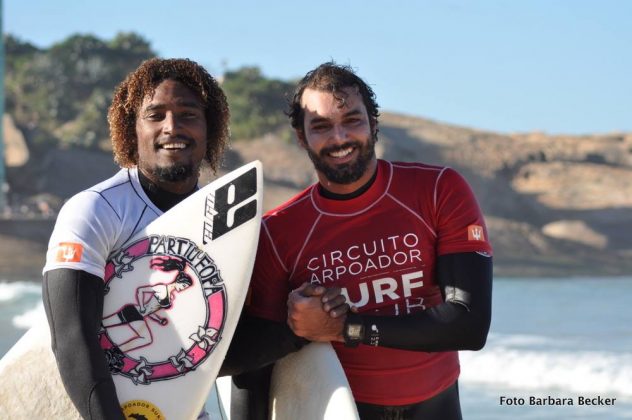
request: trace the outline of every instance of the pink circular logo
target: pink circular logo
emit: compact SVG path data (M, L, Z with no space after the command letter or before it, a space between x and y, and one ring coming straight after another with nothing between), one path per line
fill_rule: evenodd
M135 242L116 254L108 261L105 271L105 298L102 323L99 333L99 341L105 353L111 373L126 376L136 384L146 384L183 375L199 366L211 353L221 339L227 307L226 292L219 270L212 258L189 239L170 236L152 235Z

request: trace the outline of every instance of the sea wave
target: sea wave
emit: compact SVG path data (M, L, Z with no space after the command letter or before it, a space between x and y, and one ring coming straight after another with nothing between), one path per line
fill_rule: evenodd
M610 393L623 398L632 398L632 352L593 351L571 350L556 348L555 342L548 338L533 336L508 335L504 337L495 336L481 352L460 352L462 368L460 381L499 387L526 390L561 390L567 392L598 394ZM551 344L546 348L530 348L524 344L541 344L547 341Z
M6 302L21 298L25 296L34 296L41 295L41 285L37 283L33 282L19 281L21 282L4 282L0 281L0 302Z
M19 329L28 329L38 324L41 324L45 317L45 313L44 308L42 303L40 302L37 307L27 311L24 313L13 317L12 322L13 326Z
M525 334L498 334L490 333L488 337L488 342L496 347L501 346L505 347L509 346L516 347L550 345L551 341L549 337Z

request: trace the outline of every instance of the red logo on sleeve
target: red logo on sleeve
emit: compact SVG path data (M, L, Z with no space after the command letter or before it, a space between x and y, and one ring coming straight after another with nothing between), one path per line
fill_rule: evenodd
M467 229L468 231L468 241L485 241L484 232L482 226L476 225L469 225Z
M80 262L82 257L83 247L81 244L75 243L61 242L63 243L59 243L55 260L57 262Z

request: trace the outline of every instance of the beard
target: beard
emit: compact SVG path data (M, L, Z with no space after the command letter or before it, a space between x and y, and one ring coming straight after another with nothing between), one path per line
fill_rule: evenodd
M317 170L324 174L327 180L333 183L344 185L350 184L360 179L367 169L369 164L375 155L375 144L377 140L377 135L371 135L366 142L354 141L347 142L343 144L324 148L318 153L314 152L311 148L306 147L307 153L315 168ZM358 156L355 161L339 165L330 165L326 163L326 158L329 153L335 152L351 146L358 150Z
M166 167L161 167L157 166L150 169L151 174L157 179L162 182L179 182L184 181L199 173L199 164L197 168L191 163L179 163L181 164L176 164Z

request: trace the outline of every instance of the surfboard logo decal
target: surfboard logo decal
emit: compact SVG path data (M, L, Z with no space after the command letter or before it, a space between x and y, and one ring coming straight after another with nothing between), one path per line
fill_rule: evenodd
M164 420L165 418L163 414L158 407L149 401L141 400L132 400L125 403L121 406L121 408L126 419L143 420Z
M186 238L160 235L151 235L133 243L113 256L106 265L105 276L105 293L110 295L106 301L101 329L98 334L99 342L104 350L111 373L126 376L136 385L147 385L154 381L165 380L184 375L193 370L207 359L221 339L227 310L226 292L219 269L213 259L192 241Z
M218 238L255 217L257 213L257 177L256 168L252 168L240 176L213 191L207 196L205 201L204 218L202 238L203 243L206 244Z

